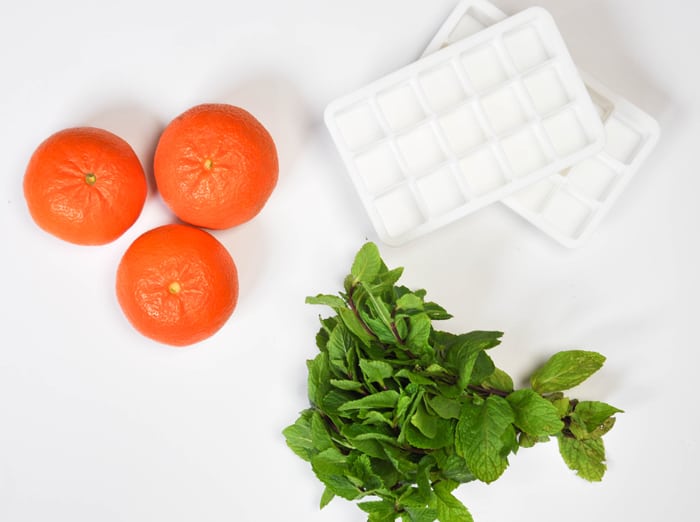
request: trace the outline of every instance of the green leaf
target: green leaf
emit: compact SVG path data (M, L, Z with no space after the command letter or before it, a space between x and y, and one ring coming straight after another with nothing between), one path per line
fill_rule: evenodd
M339 316L344 325L366 346L370 344L373 338L373 336L363 327L361 322L352 310L345 308L338 311Z
M388 306L380 297L375 295L370 289L363 285L365 289L368 300L369 306L375 317L379 319L385 327L391 331L391 312Z
M606 470L605 457L605 451L603 442L601 438L594 439L580 440L573 438L559 435L558 439L560 452L565 462L569 468L577 472L577 475L586 480L593 482L602 480Z
M316 450L321 451L334 447L329 433L328 432L325 422L320 414L316 411L314 411L311 420L311 434L314 447Z
M407 389L402 390L395 409L395 414L396 424L402 423L407 412L409 408L415 399L416 393L411 390Z
M511 425L507 427L501 438L502 443L501 454L503 457L507 457L511 453L517 453L519 447L516 429L514 425Z
M462 391L469 383L479 354L484 350L495 346L500 343L501 332L474 331L459 335L450 334L446 332L435 332L435 339L443 348L446 353L446 364L458 374L458 381L457 385Z
M356 399L356 394L354 393L336 389L331 389L322 399L319 405L320 409L326 413L331 415L335 415L342 411L340 408L345 404Z
M346 362L347 356L347 352L353 348L354 338L347 328L342 324L337 324L331 333L328 342L326 346L329 358L329 364L344 376L348 375L348 368Z
M322 496L320 500L320 509L322 509L332 501L335 496L335 495L332 490L331 490L327 487L325 487Z
M436 383L431 379L429 378L411 371L405 368L404 368L395 373L394 377L399 378L405 378L410 382L417 385L424 386L432 386Z
M455 454L443 455L439 452L435 452L433 455L437 458L444 477L453 481L460 483L464 483L474 481L476 478L469 468L465 460L460 456Z
M522 431L519 435L518 441L519 447L524 448L528 448L533 447L536 443L545 442L549 440L549 436L537 437L528 434Z
M444 419L457 419L460 417L461 409L461 404L458 400L452 399L439 395L433 395L435 396L430 396L425 399L430 408L440 417Z
M446 320L452 318L452 315L447 312L444 308L433 302L426 302L423 307L424 310L432 320Z
M340 379L342 380L336 379L329 379L330 384L339 389L349 391L357 391L363 389L363 384L359 382L350 380Z
M403 267L398 267L391 270L383 271L381 269L379 275L376 277L375 282L374 289L378 286L390 286L395 284L400 278L403 273Z
M330 378L330 371L328 361L328 357L326 352L321 352L312 360L307 361L308 376L307 380L308 398L312 405L320 404L323 398L329 389L328 382Z
M359 365L364 376L365 381L371 383L377 382L383 384L384 380L392 376L393 374L393 369L392 365L384 361L375 360L359 359Z
M622 410L603 402L595 401L581 401L576 403L575 407L570 416L571 423L568 428L577 439L585 439L600 438L614 426L616 420L613 416L617 413L622 413Z
M536 437L556 434L562 430L564 425L555 406L549 401L530 389L523 389L512 392L505 398L512 407L515 417L514 424L520 429L525 432Z
M387 326L382 320L369 316L364 310L360 312L363 320L372 331L378 340L382 343L390 345L396 344L397 340L390 326Z
M414 293L408 293L404 294L396 300L396 309L404 311L423 311L423 300Z
M381 426L351 423L343 425L340 429L342 437L346 439L346 445L377 459L382 459L386 457L383 444L396 444L395 437L392 437L390 433Z
M311 416L311 410L306 410L301 415L294 423L283 430L283 434L290 449L301 458L306 461L310 461L312 456L317 453L316 448L312 439Z
M336 311L343 308L347 307L346 303L343 299L335 295L319 294L315 296L310 296L306 297L305 302L306 304L319 305L323 305L328 306Z
M391 412L381 412L374 410L361 410L358 415L359 418L363 420L363 424L376 424L381 425L383 424L394 427L390 419L391 415Z
M361 282L371 284L379 274L383 263L377 247L374 243L369 242L361 247L355 258L351 268L351 273L355 283Z
M436 520L438 513L436 509L427 507L410 507L406 506L405 511L406 515L402 519L408 522L433 522Z
M483 351L480 351L477 355L472 371L471 375L469 380L470 384L479 384L485 380L489 376L493 374L496 368L490 356Z
M315 339L316 341L316 345L321 352L326 351L327 347L327 343L329 338L329 334L325 327L322 327L318 332Z
M349 458L351 475L358 479L361 489L366 492L370 492L378 490L383 486L381 479L374 471L372 467L370 458L368 455L356 452L352 452Z
M355 400L350 401L343 404L337 409L340 411L356 410L370 408L393 408L396 406L399 396L398 392L391 390L383 391Z
M569 425L569 431L573 434L575 438L580 440L601 438L606 433L614 426L616 420L613 416L605 420L594 428L589 430L587 427L574 418Z
M407 423L405 426L406 439L413 447L423 449L436 449L443 448L452 444L454 440L454 422L434 416L435 422L435 434L431 437L427 436L416 427L413 422ZM413 416L410 418L413 420Z
M504 398L492 395L485 399L481 405L465 402L457 425L455 445L458 454L464 457L469 467L478 479L488 483L492 482L498 478L507 467L508 462L502 451L504 445L503 436L514 420L514 414L508 402Z
M551 400L557 411L560 418L564 417L569 413L570 401L567 397L562 397L560 398L555 398Z
M336 495L349 500L352 500L361 496L363 492L353 484L348 477L349 471L347 463L347 458L334 448L330 448L313 456L311 460L312 469L321 482Z
M422 401L418 406L414 414L410 420L411 424L417 428L420 432L428 438L433 438L436 436L438 428L438 417L436 417L427 412Z
M606 403L597 401L581 401L576 404L573 414L571 415L572 419L585 427L591 433L612 416L617 413L623 413L623 411Z
M406 345L411 349L417 350L419 354L429 348L429 340L431 329L431 321L427 314L423 313L419 313L411 316L408 320L408 335L405 341Z
M437 499L437 519L441 522L473 522L473 519L468 510L451 492L458 485L451 481L442 481L436 483L433 488Z
M530 380L532 388L537 392L541 394L567 390L583 382L602 367L605 357L598 353L584 350L570 350L556 353L539 369L532 375Z
M394 509L394 505L392 502L385 500L381 500L377 501L368 501L360 502L357 504L360 509L369 514L368 522L391 522L395 521L397 515Z
M499 368L495 368L493 372L480 383L484 387L491 390L497 390L509 393L514 390L514 386L512 378L505 372Z
M416 492L412 493L412 501L422 506L427 505L432 505L434 502L434 493L431 484L431 470L435 464L435 458L431 455L426 455L419 460L415 482L418 487Z

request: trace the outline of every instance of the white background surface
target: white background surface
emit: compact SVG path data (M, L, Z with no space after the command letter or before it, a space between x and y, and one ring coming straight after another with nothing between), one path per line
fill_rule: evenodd
M417 58L457 0L212 2L208 1L37 2L29 0L3 5L0 21L0 499L0 521L229 521L288 520L350 522L364 519L358 509L341 499L318 511L321 488L308 466L287 449L280 432L305 405L305 359L313 356L318 309L303 304L305 295L337 291L358 247L374 235L321 121L326 103ZM466 484L457 491L478 521L688 520L695 511L699 460L697 403L699 282L698 277L700 74L698 64L700 4L691 1L551 0L539 2L552 12L578 65L656 117L663 128L661 143L591 239L581 250L567 251L503 207L496 205L404 247L381 247L389 266L406 266L405 283L424 288L456 317L443 327L451 330L498 329L506 332L503 344L492 352L497 363L520 380L555 350L578 347L600 351L609 358L603 369L571 395L609 402L626 410L606 440L610 468L602 484L585 484L564 466L553 443L520 452L502 478L492 485ZM149 172L157 136L171 118L199 102L229 102L249 109L268 127L279 146L281 181L265 209L253 222L215 235L228 247L239 267L241 293L237 310L224 328L210 340L180 351L139 337L122 316L113 291L115 269L123 251L140 233L173 219L152 190L141 218L122 238L105 247L80 247L61 242L38 229L28 215L21 190L24 168L37 143L61 128L82 125L101 126L129 140ZM496 1L509 14L533 4L526 1Z

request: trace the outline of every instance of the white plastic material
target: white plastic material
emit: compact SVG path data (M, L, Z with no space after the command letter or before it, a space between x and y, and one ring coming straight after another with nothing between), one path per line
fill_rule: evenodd
M395 72L349 95L333 101L325 110L326 124L380 239L389 244L398 245L438 228L570 166L600 150L604 142L604 132L600 119L551 16L542 8L530 8ZM528 93L543 70L555 75L561 92L557 103L539 101Z
M535 183L503 200L506 205L566 247L578 247L589 237L658 142L659 126L655 120L625 99L586 75L581 73L605 128L605 148L591 157L583 159L571 167ZM470 37L488 27L508 19L504 13L485 0L462 0L450 15L424 52L425 56ZM567 93L560 81L556 68L542 67L522 81L537 111L548 112L565 103ZM572 127L565 114L560 112L560 120L549 120L551 135L556 137L552 145L561 152L578 148L583 137L570 132L558 132ZM521 152L537 161L539 152L535 147Z

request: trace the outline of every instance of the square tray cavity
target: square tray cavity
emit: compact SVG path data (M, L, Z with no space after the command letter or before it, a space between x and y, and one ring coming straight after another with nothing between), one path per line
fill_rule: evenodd
M578 247L589 237L658 142L659 126L655 120L625 99L582 72L584 80L605 130L605 147L593 156L581 159L572 166L535 183L504 199L503 203L557 241L568 247ZM462 0L450 15L424 52L425 56L452 45L506 19L506 15L486 0ZM540 67L523 78L523 84L536 110L540 113L550 113L567 104L567 91L562 87L556 67ZM563 111L556 117L543 121L543 126L551 131L553 147L560 152L580 147L580 134L556 131L570 127L572 116ZM534 147L522 152L530 158L539 156L539 150ZM463 139L470 139L468 133Z
M536 6L484 29L478 18L464 22L480 30L468 39L462 39L355 92L331 102L324 113L327 126L380 240L396 246L429 232L581 161L599 151L604 145L604 131L597 112L550 14ZM553 101L539 92L541 82L555 82L558 97Z

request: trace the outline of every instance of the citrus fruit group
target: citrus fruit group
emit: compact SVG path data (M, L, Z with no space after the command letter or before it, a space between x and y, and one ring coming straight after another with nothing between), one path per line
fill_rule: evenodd
M244 109L226 104L204 104L193 107L180 115L167 125L159 140L154 157L154 173L157 186L163 200L178 218L193 225L213 229L229 228L248 221L260 212L274 189L278 178L278 159L275 145L269 133L257 119Z
M221 328L234 311L238 295L238 283L237 270L233 260L224 246L208 232L187 225L173 224L159 227L144 233L133 242L123 255L117 270L116 289L118 301L125 315L134 328L147 337L162 343L177 346L185 346L208 338Z
M109 243L119 237L136 221L142 210L147 194L147 185L144 171L133 149L121 138L105 130L91 127L78 127L62 130L52 135L39 145L31 157L25 173L23 186L25 198L32 218L44 230L64 240L81 245L97 245Z

